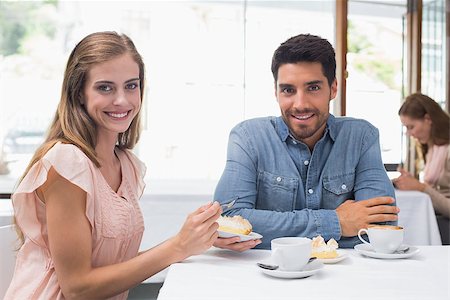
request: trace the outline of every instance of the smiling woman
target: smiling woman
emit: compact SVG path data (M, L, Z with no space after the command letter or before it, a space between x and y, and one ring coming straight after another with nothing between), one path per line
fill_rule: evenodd
M209 203L199 208L188 216L181 230L173 237L149 250L138 253L144 229L143 217L138 203L145 186L144 182L145 166L131 151L139 139L141 110L145 79L144 64L130 37L112 32L96 32L82 39L73 50L68 60L62 88L61 98L52 124L43 144L37 150L12 197L17 228L22 236L22 245L18 252L14 276L4 299L28 299L32 298L61 299L65 298L76 299L126 299L129 289L173 263L202 252L212 246L218 236L216 220L222 212L218 203Z

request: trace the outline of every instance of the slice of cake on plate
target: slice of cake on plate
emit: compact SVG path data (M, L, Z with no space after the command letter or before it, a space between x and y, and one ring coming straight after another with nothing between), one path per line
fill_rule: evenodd
M327 242L326 243L321 235L318 236L313 238L312 241L312 250L311 257L315 257L319 259L329 259L338 257L337 248L338 250L338 243L333 238L331 239Z
M252 226L248 220L238 215L230 217L226 216L220 216L218 220L217 221L219 225L219 226L218 230L221 231L238 234L245 235L249 235L252 231Z

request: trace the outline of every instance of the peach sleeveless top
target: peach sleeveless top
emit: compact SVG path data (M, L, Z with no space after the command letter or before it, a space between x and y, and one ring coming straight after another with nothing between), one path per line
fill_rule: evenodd
M25 236L25 242L18 251L14 275L6 295L5 299L64 299L53 264L48 245L45 204L37 196L36 191L46 180L48 172L52 166L62 176L85 191L87 194L85 214L92 228L92 266L97 267L114 264L129 260L137 255L144 229L144 224L138 201L142 194L145 186L143 179L145 172L145 166L128 150L115 149L120 161L122 173L122 181L117 193L110 188L100 171L80 149L71 144L57 143L47 152L45 156L32 167L12 197L16 220ZM109 299L127 299L128 291Z

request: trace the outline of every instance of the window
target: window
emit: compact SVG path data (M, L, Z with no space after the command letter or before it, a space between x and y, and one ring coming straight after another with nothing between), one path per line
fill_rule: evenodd
M441 104L442 107L445 108L445 96L446 90L445 86L446 80L446 54L447 52L445 40L445 19L444 0L425 0L423 4L422 33L422 72L421 81L422 92L426 94Z
M145 60L147 71L147 88L144 104L144 129L141 140L134 152L147 164L147 193L198 194L212 194L225 163L228 134L233 126L244 119L265 115L280 115L273 91L273 79L270 70L271 57L276 47L284 40L299 33L313 33L334 41L334 2L325 0L318 1L68 1L0 2L1 25L0 50L0 123L8 125L0 129L0 141L3 146L0 155L0 172L0 191L10 192L25 168L35 148L39 144L57 106L64 69L69 53L81 38L94 31L113 30L130 35Z
M406 1L356 1L349 0L348 27L348 42L347 65L349 75L347 81L347 116L362 118L369 121L379 129L383 163L388 164L400 164L405 151L402 141L402 127L397 113L402 101L402 78L403 70L402 66L403 28L402 18L406 11Z

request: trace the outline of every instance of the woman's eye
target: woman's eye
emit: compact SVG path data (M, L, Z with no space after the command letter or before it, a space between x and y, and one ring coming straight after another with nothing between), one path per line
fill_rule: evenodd
M138 83L130 83L126 85L126 89L130 89L133 90L137 88L138 88L139 84L138 86Z
M112 87L108 85L100 85L96 88L99 90L103 92L108 92L112 90Z

